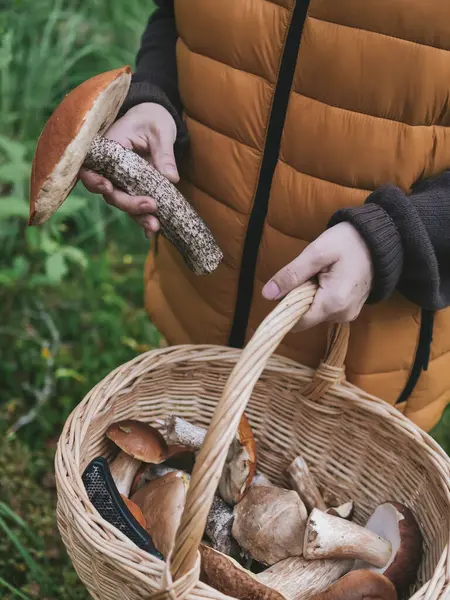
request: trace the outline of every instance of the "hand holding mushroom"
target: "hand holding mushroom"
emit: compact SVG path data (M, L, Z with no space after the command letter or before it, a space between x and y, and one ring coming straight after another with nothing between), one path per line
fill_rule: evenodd
M118 188L131 195L151 197L156 201L156 214L161 224L162 232L180 253L191 270L198 274L207 274L215 270L222 261L223 255L207 225L171 182L139 155L103 135L114 121L129 89L131 74L130 67L124 67L95 76L84 82L67 95L51 116L39 139L32 164L29 225L38 225L46 221L61 206L76 184L78 174L82 166L103 176Z

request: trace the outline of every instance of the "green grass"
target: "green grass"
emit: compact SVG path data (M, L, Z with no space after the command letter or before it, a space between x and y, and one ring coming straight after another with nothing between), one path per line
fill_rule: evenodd
M43 125L64 94L82 81L102 71L126 64L133 65L141 34L152 7L150 0L38 0L12 0L1 3L0 20L0 305L3 309L0 324L0 561L0 595L1 599L84 600L89 597L72 569L56 529L53 466L55 443L66 417L88 390L111 370L145 350L158 346L162 339L143 311L142 273L148 244L139 228L127 216L106 206L101 198L93 197L79 185L57 215L41 228L27 228L29 176L33 151Z
M72 569L56 529L53 460L56 441L66 417L89 389L113 369L141 352L160 345L160 336L143 311L142 271L148 244L134 222L79 186L50 222L39 228L27 228L29 176L33 151L42 126L63 95L79 83L96 73L125 64L133 64L140 37L152 6L149 0L2 0L0 8L0 304L2 311L0 330L0 599L5 600L38 598L42 600L87 600L88 595ZM443 447L450 451L450 408L433 434Z

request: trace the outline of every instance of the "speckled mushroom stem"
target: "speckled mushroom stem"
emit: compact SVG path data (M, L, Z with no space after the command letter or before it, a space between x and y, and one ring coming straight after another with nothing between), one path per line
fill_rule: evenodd
M83 166L100 174L108 179L117 187L131 195L152 196L157 202L157 216L160 222L163 235L172 243L182 256L188 266L194 273L202 275L213 272L222 261L223 255L206 224L175 186L139 155L125 148L118 143L101 136L96 136L91 144Z

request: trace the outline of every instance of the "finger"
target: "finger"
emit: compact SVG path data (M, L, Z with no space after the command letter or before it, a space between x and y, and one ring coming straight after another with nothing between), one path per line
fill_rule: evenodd
M160 229L160 224L157 218L151 215L142 215L134 217L134 218L137 223L145 229L153 233L157 233Z
M167 127L162 127L155 135L151 137L149 141L152 159L155 167L158 171L173 183L177 183L179 180L179 175L175 160L173 136L172 131Z
M292 332L297 332L309 329L321 323L331 321L331 315L329 310L327 307L329 306L328 291L323 288L319 287L317 291L314 299L309 309L299 321L292 330Z
M79 178L82 182L85 187L92 193L101 194L110 194L113 190L113 186L109 180L98 174L92 171L82 168L79 173Z
M115 207L130 215L138 215L155 212L157 208L156 202L153 198L144 196L131 196L120 190L115 189L109 194L104 195L106 202Z
M278 272L263 288L263 296L268 300L275 300L284 296L292 290L298 287L327 267L334 263L335 258L331 252L316 241L312 243L295 259Z

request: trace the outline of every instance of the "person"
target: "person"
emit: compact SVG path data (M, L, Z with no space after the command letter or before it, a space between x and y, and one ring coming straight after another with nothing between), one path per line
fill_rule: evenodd
M143 35L129 92L116 121L105 135L144 156L183 192L209 226L224 254L223 264L212 274L201 277L192 274L164 236L155 235L145 269L145 304L150 316L170 344L203 343L243 347L278 299L314 276L320 285L311 307L277 351L306 365L317 366L325 352L328 323L351 321L346 371L347 380L395 406L425 430L433 428L450 400L450 32L450 4L440 1L341 0L158 0ZM153 198L130 197L93 172L81 171L80 178L89 190L103 195L108 203L128 213L150 237L160 230Z

